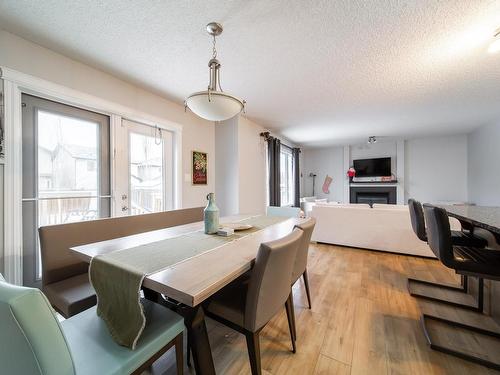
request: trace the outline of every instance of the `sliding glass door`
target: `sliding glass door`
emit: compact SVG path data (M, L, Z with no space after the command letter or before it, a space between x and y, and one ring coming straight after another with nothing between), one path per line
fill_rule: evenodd
M39 286L41 277L41 265L38 238L38 230L40 226L73 222L110 216L111 191L110 186L110 146L109 117L96 113L27 95L23 95L23 271L25 285Z

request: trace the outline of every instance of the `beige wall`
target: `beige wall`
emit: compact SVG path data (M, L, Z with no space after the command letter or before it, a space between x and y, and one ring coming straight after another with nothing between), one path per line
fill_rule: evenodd
M264 213L266 205L266 193L267 189L266 170L266 146L264 140L259 134L266 129L244 117L240 117L238 137L239 179L239 213Z
M240 115L216 125L216 147L217 153L216 158L217 172L216 190L217 202L222 215L232 215L238 213L264 213L266 204L266 146L260 135L264 128L241 116Z
M214 124L199 118L189 113L185 113L182 105L171 101L115 77L23 39L4 31L0 30L0 65L80 91L125 106L134 110L142 112L183 125L183 168L182 177L183 181L182 202L184 207L198 206L205 204L205 197L208 192L214 191L215 159ZM191 181L186 178L191 173L190 156L192 150L206 151L209 155L209 173L207 186L192 186Z

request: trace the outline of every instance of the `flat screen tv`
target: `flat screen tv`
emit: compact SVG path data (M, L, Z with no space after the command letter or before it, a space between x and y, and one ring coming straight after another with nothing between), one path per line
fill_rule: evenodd
M353 165L356 172L356 177L376 177L391 176L391 157L385 157L383 158L361 159L353 160Z

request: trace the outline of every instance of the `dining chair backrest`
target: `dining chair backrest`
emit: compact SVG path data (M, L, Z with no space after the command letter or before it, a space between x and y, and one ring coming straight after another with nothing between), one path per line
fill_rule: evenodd
M302 230L296 228L288 235L278 240L261 244L258 252L249 283L245 310L244 325L246 329L255 332L266 324L276 313L282 309L291 291L291 279L292 271L297 251L301 241L303 234Z
M299 248L298 248L296 257L292 274L292 284L296 282L306 270L307 266L308 252L312 234L316 223L316 218L309 218L306 222L296 225L296 227L302 230L303 234L301 242Z
M291 217L299 217L300 215L300 208L298 207L286 207L268 206L266 209L266 214L269 216Z
M1 324L0 345L0 372L7 374L74 375L75 371L70 351L60 325L48 301L41 291L37 289L15 286L8 283L0 276L0 320Z
M427 236L424 215L422 205L420 202L410 198L408 201L409 211L410 213L411 223L413 230L417 236L421 241L427 242Z
M438 259L447 267L453 268L454 264L453 245L452 246L450 224L448 216L444 209L424 204L424 214L427 225L427 237L429 246Z

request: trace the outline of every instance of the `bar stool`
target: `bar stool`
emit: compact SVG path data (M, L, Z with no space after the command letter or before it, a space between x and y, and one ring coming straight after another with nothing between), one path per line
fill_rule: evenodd
M408 278L408 282L407 287L409 292L412 296L471 310L476 311L483 311L483 300L478 298L477 306L464 304L438 298L423 294L418 293L412 290L412 283L417 284L421 284L437 288L449 290L462 293L468 293L468 276L461 274L461 281L460 286L455 286L432 282L418 279ZM425 224L424 214L421 202L409 198L408 202L412 227L418 238L424 242L428 241ZM478 248L483 248L487 245L487 241L481 238L475 236L471 233L462 231L450 231L451 235L451 243L456 246L468 246ZM439 258L438 254L431 248L437 257Z
M429 245L440 261L447 267L453 269L461 275L477 277L479 281L479 295L478 299L482 302L483 296L483 279L500 280L500 253L497 251L467 246L461 246L453 245L452 240L452 234L450 228L449 219L445 210L441 208L428 205L424 205L424 216L428 226L427 231ZM485 336L500 339L500 333L431 315L422 314L422 322L425 335L432 349L439 351L498 370L500 370L500 364L490 361L486 359L463 352L444 346L436 344L432 339L428 329L428 323L431 321L436 321L449 326L458 328Z

